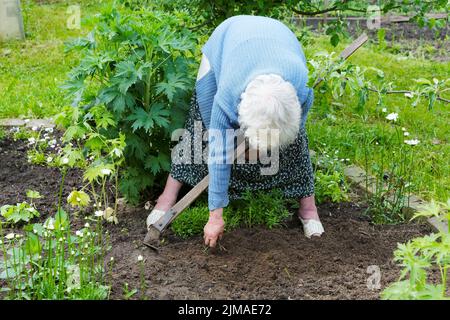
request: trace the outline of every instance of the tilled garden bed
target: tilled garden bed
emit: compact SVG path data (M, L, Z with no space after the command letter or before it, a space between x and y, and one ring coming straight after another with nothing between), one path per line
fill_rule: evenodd
M107 274L112 285L111 298L121 300L124 296L124 285L128 282L128 289L139 289L131 298L168 299L377 299L382 289L391 282L396 280L400 269L392 263L393 252L397 244L432 231L428 224L374 225L363 214L365 207L354 203L343 203L339 204L325 203L318 207L326 233L320 238L310 240L304 237L299 222L294 219L286 222L284 226L270 230L262 227L236 229L225 234L218 249L213 251L205 249L200 235L184 241L169 232L160 251L156 252L141 244L145 234L145 219L148 211L141 209L126 210L118 213L119 225L105 224L110 234L112 248L105 260L114 257L113 269ZM53 213L56 206L60 180L59 169L30 165L27 160L25 143L7 138L0 141L0 206L25 200L25 190L32 189L40 192L44 196L35 203L42 216L38 219L42 221ZM67 176L63 196L81 184L81 173L73 169ZM366 285L374 279L373 270L380 269L380 287ZM83 218L74 218L75 227L84 224ZM144 269L136 260L140 254L144 259ZM141 292L142 275L145 280L145 291Z

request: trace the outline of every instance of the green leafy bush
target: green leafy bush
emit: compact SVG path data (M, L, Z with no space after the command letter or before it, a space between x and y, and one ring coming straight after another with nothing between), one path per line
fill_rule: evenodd
M415 214L413 218L424 217L429 218L433 217L437 219L448 226L448 230L445 230L422 237L416 238L404 244L398 244L398 248L394 253L395 259L403 269L401 273L399 281L392 284L382 292L382 299L450 299L447 293L448 279L448 271L450 267L450 199L445 203L437 203L433 201ZM431 270L438 271L441 277L440 283L434 284L429 282L428 275Z
M72 105L57 119L58 123L66 127L65 140L79 143L85 140L81 150L83 154L97 147L99 143L112 139L118 139L123 135L125 144L124 157L125 161L120 180L120 190L132 202L137 202L142 191L158 182L159 175L170 168L170 137L173 130L182 126L190 94L193 87L193 53L195 46L193 35L182 27L181 23L186 16L172 14L142 9L133 11L116 5L108 8L98 16L97 26L85 37L76 40L67 45L67 50L78 50L82 56L80 63L72 70L64 87L72 100Z

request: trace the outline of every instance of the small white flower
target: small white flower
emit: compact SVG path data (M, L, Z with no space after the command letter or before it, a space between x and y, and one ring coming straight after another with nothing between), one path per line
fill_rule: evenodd
M137 260L140 261L138 262L143 261L143 256L141 255L140 254L137 258Z
M421 142L417 139L414 139L410 140L405 140L404 142L409 145L416 145L420 143Z
M101 170L101 173L104 175L110 175L112 171L109 169L105 168Z
M66 229L64 227L60 227L60 230L63 231Z
M117 149L119 148L114 148L113 150L114 154L118 157L120 157L122 153L121 150Z
M408 92L404 94L405 96L405 97L409 98L413 98L414 94L413 92Z
M344 159L347 161L350 161L350 159L348 158Z
M87 249L89 248L88 244L85 244L84 248Z
M76 252L73 250L71 251L71 255L75 255Z
M85 228L89 228L90 227L89 223L85 223L84 227L85 225Z
M10 233L6 235L5 238L9 240L13 239L14 237L15 239L15 234L14 233Z
M49 127L44 129L46 130L45 131L49 133L53 133L53 128Z
M402 131L406 131L406 128L404 127L402 127Z
M47 163L49 163L53 161L53 158L49 156L47 159Z
M75 236L83 237L83 235L82 231L78 230L77 230L75 234L77 235Z
M44 227L47 228L49 230L54 230L54 222L53 218L50 218L45 222Z
M387 112L387 108L382 108L382 112L386 113Z
M95 211L94 215L97 217L102 217L104 213L102 210L98 210L96 211Z
M31 144L35 143L36 141L34 137L30 137L32 138L28 138L28 142Z
M62 163L64 164L68 164L69 163L69 159L65 157L65 158L62 159Z
M59 242L63 242L64 240L62 237L58 239Z
M404 136L409 136L410 135L409 132L404 132Z
M398 115L398 113L391 113L387 115L386 118L388 120L390 120L397 121Z
M110 261L113 262L114 261L114 257L110 257Z

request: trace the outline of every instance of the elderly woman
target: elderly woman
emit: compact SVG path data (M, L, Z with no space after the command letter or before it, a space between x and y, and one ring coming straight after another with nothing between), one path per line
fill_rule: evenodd
M186 123L184 140L193 136L196 123L201 123L202 130L208 132L208 163L173 163L165 188L147 219L147 225L154 222L176 203L179 190L183 184L195 185L209 173L208 202L210 213L209 220L204 228L204 244L214 247L224 233L223 208L227 206L230 199L237 199L246 191L280 189L286 197L296 197L299 201L298 216L303 225L304 232L307 237L320 236L324 231L315 206L313 172L308 149L308 141L304 126L313 98L313 90L307 87L307 70L305 57L301 46L293 32L281 22L267 17L251 16L235 16L224 21L216 28L202 49L203 55L191 104L191 108ZM262 175L261 170L264 166L261 162L237 164L230 161L228 156L235 146L235 141L225 138L229 129L241 129L250 145L250 150L255 150L279 148L278 170L275 174ZM206 142L193 141L192 146L194 152L205 147ZM265 129L278 133L266 138L260 133Z

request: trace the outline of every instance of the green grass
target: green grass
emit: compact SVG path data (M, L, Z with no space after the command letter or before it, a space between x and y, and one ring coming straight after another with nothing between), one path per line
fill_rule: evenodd
M23 117L40 118L50 116L59 112L64 104L64 94L59 88L67 73L77 62L77 57L73 54L66 55L63 51L65 41L85 33L93 27L85 18L91 16L100 6L99 2L83 0L81 1L64 1L48 4L38 5L31 1L22 1L23 14L26 33L26 41L16 41L0 42L0 118L13 117ZM81 15L81 29L75 30L68 29L66 24L69 17L67 10L69 5L80 5Z
M363 134L368 134L376 140L384 141L404 126L410 134L409 139L414 138L420 139L421 143L413 148L412 190L426 198L435 198L444 202L449 196L450 175L448 138L449 136L449 105L441 102L436 103L433 109L429 112L425 102L415 107L411 107L411 101L401 95L389 95L386 99L388 113L395 112L399 113L399 119L394 125L385 119L386 114L376 110L377 99L375 95L371 95L363 113L356 112L357 98L346 94L344 98L334 102L343 103L343 107L333 105L333 97L329 94L316 94L315 102L310 114L307 126L311 148L315 150L327 150L331 152L339 149L339 157L350 159L364 168L364 149L362 145ZM375 45L367 44L350 57L350 61L356 65L379 68L385 72L385 81L393 82L398 88L408 89L414 86L414 79L421 78L431 78L445 79L449 77L450 62L442 62L420 59L410 59L402 60L400 56L378 51ZM342 44L337 48L333 49L325 37L317 37L313 45L306 49L307 56L312 57L315 52L322 50L340 52L347 44ZM381 152L375 151L383 145L381 141L379 146L372 144L368 150L372 163L381 163ZM385 159L390 164L400 161L395 155L391 155Z

